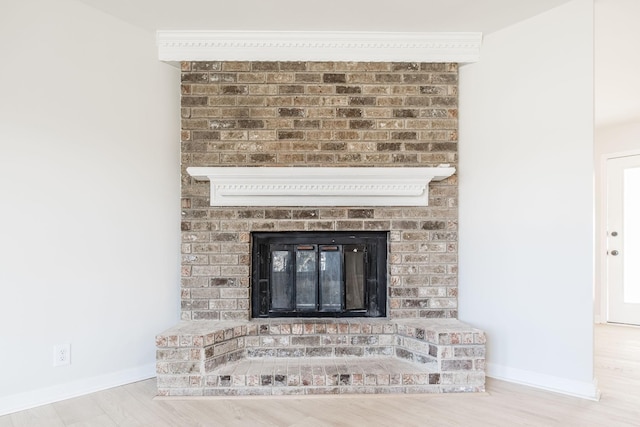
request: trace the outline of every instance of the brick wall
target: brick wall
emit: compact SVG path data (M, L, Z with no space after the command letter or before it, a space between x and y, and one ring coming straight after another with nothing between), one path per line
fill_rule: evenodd
M182 64L182 269L182 319L187 320L214 319L248 319L250 315L250 231L325 230L386 230L390 231L389 264L389 315L393 318L426 317L457 317L457 176L431 185L429 207L374 207L214 208L209 206L209 183L193 181L184 170L190 166L428 166L457 162L457 64L429 63L272 62L188 62Z

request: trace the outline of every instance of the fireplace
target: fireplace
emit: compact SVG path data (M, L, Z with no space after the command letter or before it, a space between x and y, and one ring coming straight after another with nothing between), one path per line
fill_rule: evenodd
M252 234L252 318L273 317L382 317L386 316L387 232L293 232L271 233L258 232Z
M485 334L457 320L458 207L457 162L457 63L287 62L182 62L181 206L182 218L181 323L157 335L158 395L173 396L460 392L484 390Z

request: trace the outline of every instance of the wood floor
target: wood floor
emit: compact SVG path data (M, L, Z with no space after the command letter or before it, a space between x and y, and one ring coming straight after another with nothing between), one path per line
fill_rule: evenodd
M0 417L0 427L48 426L277 426L321 427L334 426L525 426L640 426L640 328L604 325L597 325L596 330L596 349L595 366L602 397L599 402L583 400L495 380L488 379L486 394L427 395L413 396L334 396L291 398L254 398L227 400L154 400L155 380L149 380L131 384L78 398Z

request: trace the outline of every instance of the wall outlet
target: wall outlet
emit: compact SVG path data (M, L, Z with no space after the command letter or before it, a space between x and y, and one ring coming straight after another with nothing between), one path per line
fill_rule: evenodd
M70 343L55 345L53 349L53 366L56 367L69 365L71 364L70 349Z

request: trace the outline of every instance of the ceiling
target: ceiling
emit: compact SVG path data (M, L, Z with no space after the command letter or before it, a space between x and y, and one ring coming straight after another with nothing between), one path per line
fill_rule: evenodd
M369 31L392 32L480 32L488 34L567 2L570 0L397 0L390 2L375 0L326 0L320 1L288 0L78 0L139 27L152 31L160 30L277 31Z

